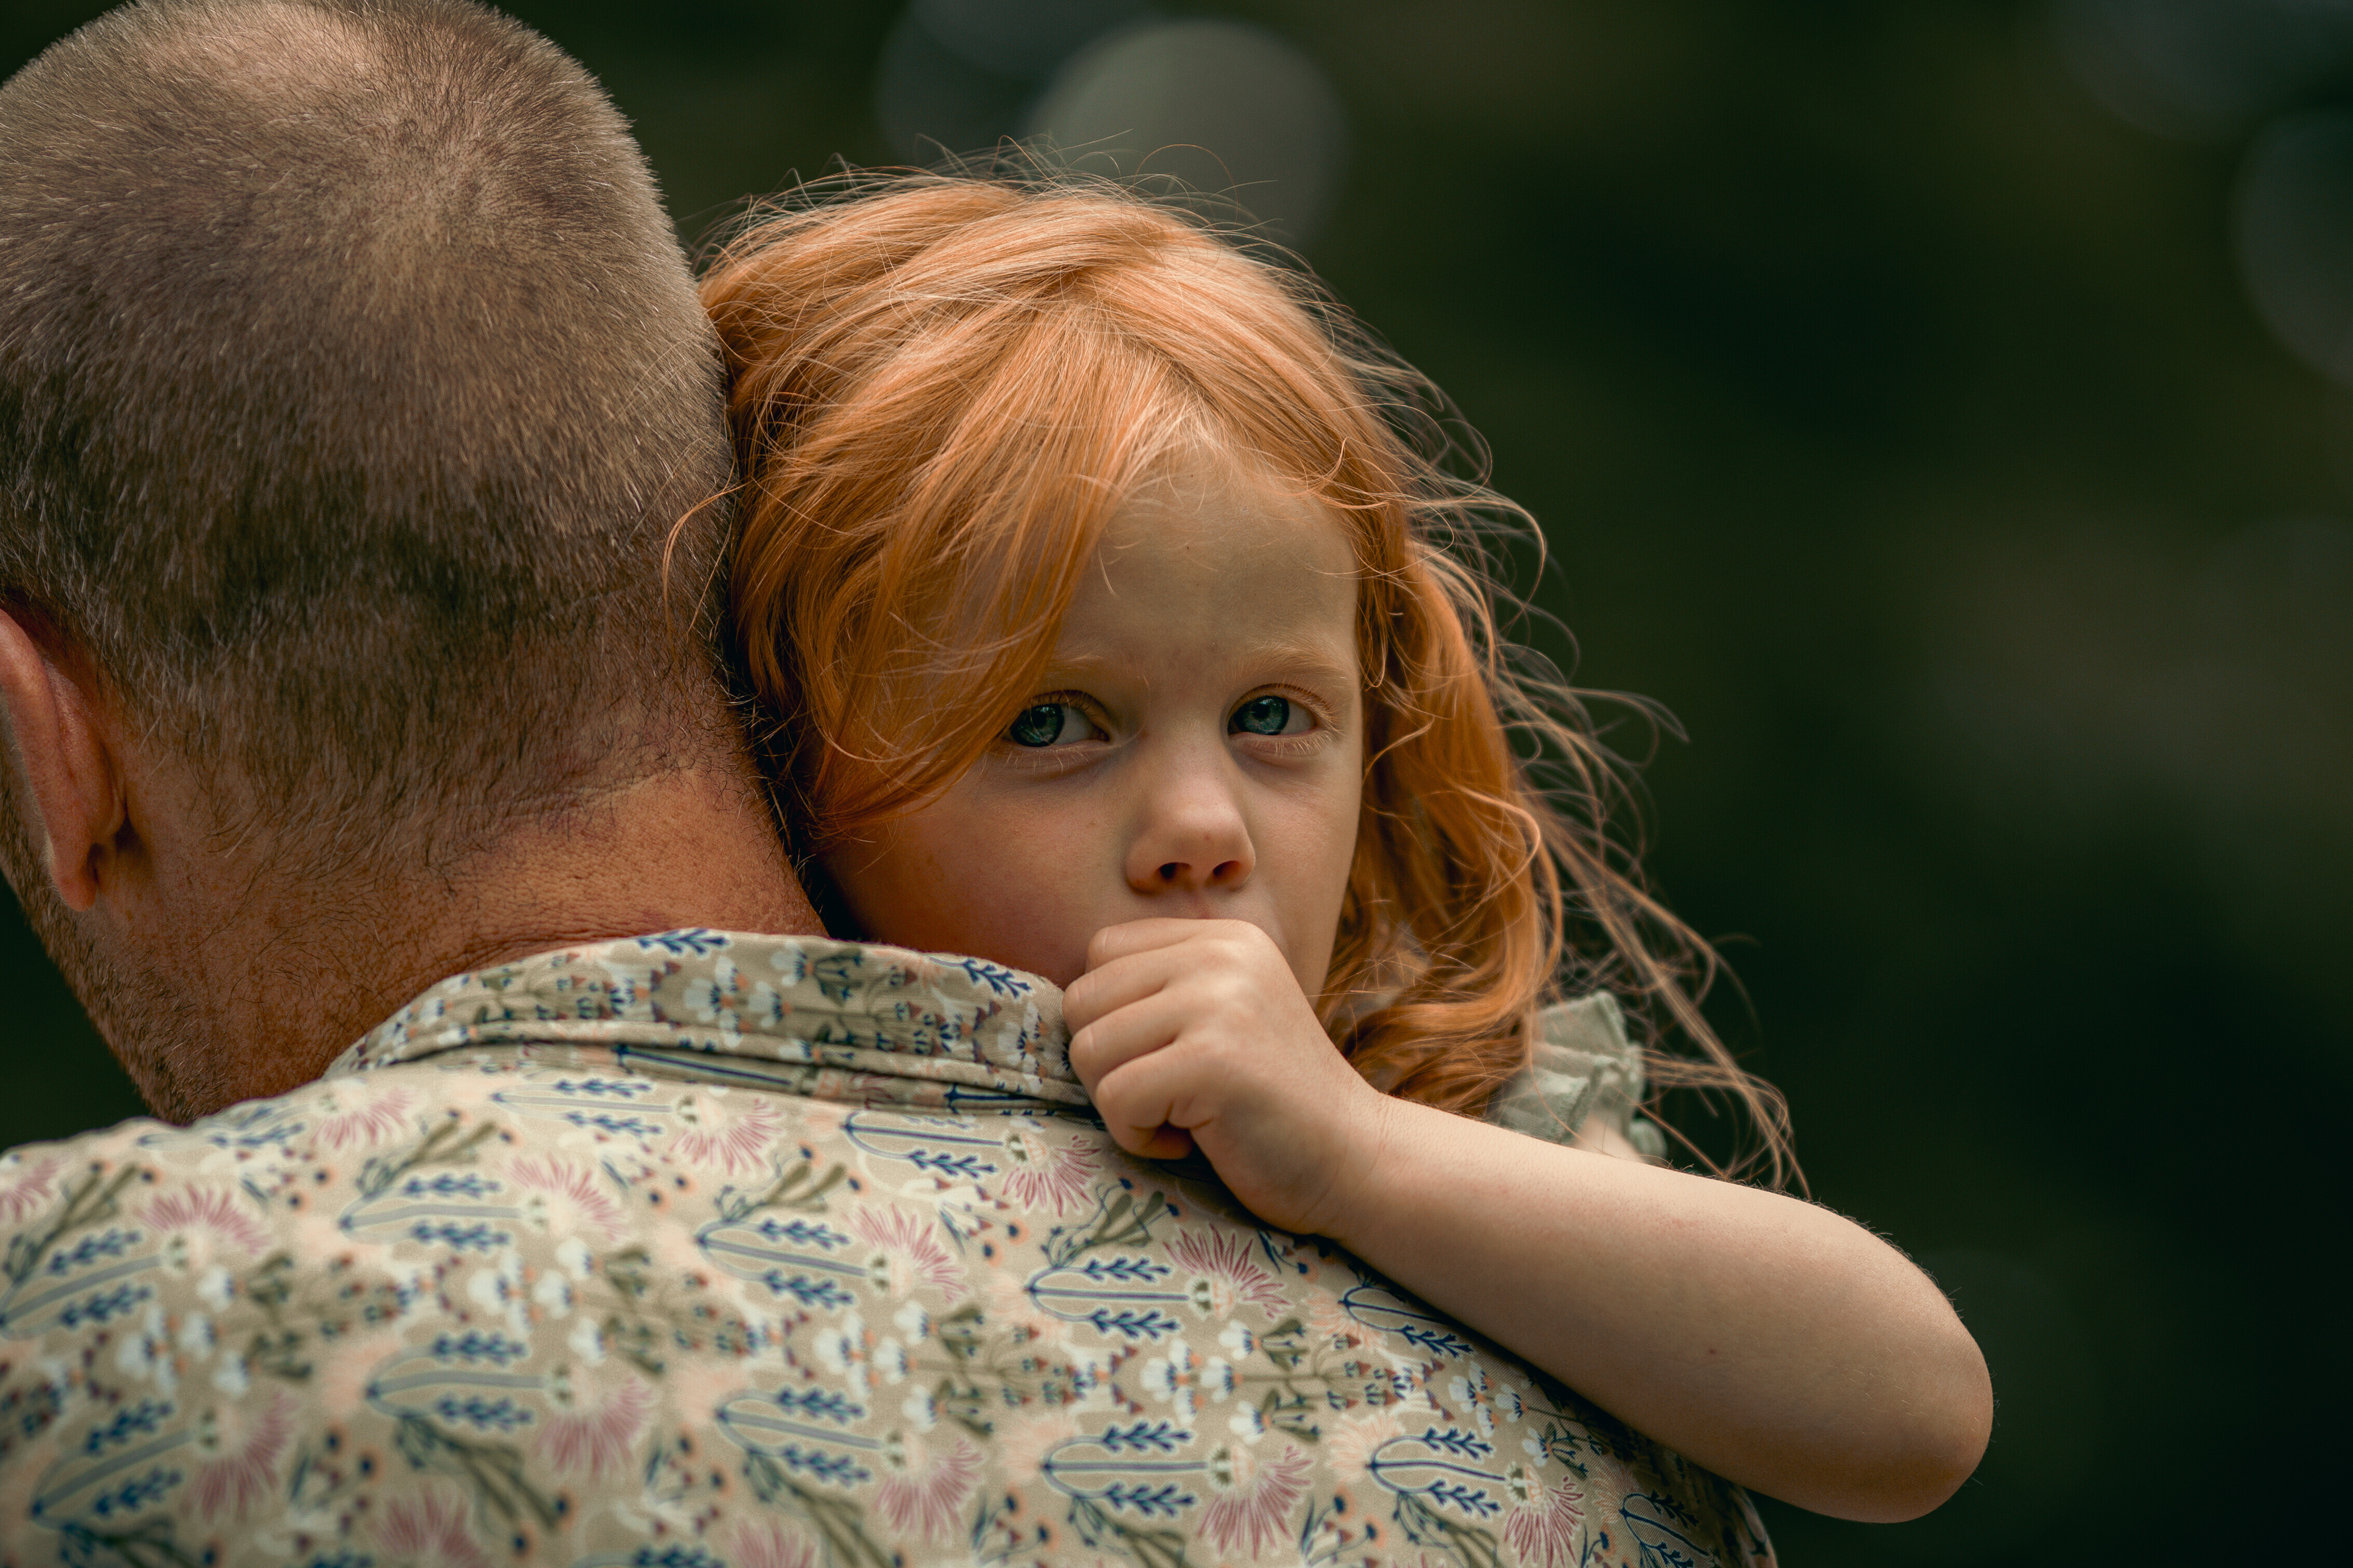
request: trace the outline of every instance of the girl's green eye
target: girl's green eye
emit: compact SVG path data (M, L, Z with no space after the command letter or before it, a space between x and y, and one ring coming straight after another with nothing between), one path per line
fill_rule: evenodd
M1289 729L1293 715L1293 703L1281 696L1268 695L1250 700L1238 708L1229 721L1229 732L1274 736L1283 734Z
M1082 714L1069 703L1039 703L1023 710L1005 731L1005 738L1015 745L1029 748L1045 748L1067 740L1080 739L1089 726Z

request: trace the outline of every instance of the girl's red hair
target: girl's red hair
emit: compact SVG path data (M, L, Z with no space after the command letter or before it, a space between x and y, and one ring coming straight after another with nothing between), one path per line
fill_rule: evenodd
M1609 808L1624 797L1616 759L1598 741L1579 693L1515 658L1499 635L1480 538L1499 527L1535 531L1521 510L1448 468L1461 454L1451 410L1430 382L1377 346L1309 277L1252 256L1181 208L1066 174L995 178L923 174L843 176L763 214L715 258L702 289L724 346L745 493L731 600L741 657L774 734L769 763L802 861L934 796L976 763L1034 689L1106 518L1186 445L1208 443L1321 500L1350 532L1361 573L1358 638L1366 691L1367 768L1357 849L1321 1016L1352 1064L1385 1091L1471 1114L1527 1058L1537 1009L1564 987L1611 986L1660 1037L1669 1028L1699 1047L1696 1056L1650 1051L1654 1085L1728 1090L1751 1113L1770 1181L1787 1170L1786 1119L1778 1094L1736 1067L1695 1005L1717 963L1709 947L1643 889L1635 852L1611 832Z

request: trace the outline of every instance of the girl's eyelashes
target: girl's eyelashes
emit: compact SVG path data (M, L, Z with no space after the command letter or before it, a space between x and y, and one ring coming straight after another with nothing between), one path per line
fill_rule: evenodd
M1228 733L1269 737L1302 736L1321 726L1318 716L1307 704L1297 699L1273 693L1263 693L1243 701L1233 712L1228 722Z
M1003 732L1002 739L1017 748L1038 750L1106 738L1103 731L1073 701L1058 700L1036 702L1021 710Z

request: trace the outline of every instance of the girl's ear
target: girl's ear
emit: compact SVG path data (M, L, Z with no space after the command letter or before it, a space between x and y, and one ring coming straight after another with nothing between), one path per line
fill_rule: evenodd
M10 791L25 814L27 837L37 836L46 869L69 910L87 912L97 901L104 872L128 816L118 770L96 720L93 694L45 652L16 617L0 611L0 708L5 708L17 789Z

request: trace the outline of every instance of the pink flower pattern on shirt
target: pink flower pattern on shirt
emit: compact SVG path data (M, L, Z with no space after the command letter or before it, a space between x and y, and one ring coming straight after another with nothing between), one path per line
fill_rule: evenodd
M944 1447L927 1445L905 1468L886 1475L876 1490L877 1514L892 1531L909 1540L933 1544L951 1541L962 1531L965 1505L984 1471L983 1455L967 1438L959 1435Z
M626 1227L619 1201L589 1166L547 1155L524 1154L508 1163L507 1177L520 1191L549 1201L545 1206L565 1205L568 1214L587 1224L608 1239L618 1239Z
M253 1412L249 1430L233 1436L227 1450L196 1464L188 1481L191 1510L201 1520L210 1521L226 1513L239 1518L266 1500L278 1487L279 1462L292 1434L296 1401L283 1390L272 1390L268 1400ZM199 1427L198 1449L220 1447L216 1416L208 1430Z
M1285 1300L1279 1283L1251 1256L1251 1242L1231 1234L1187 1232L1176 1235L1167 1245L1171 1259L1207 1287L1206 1299L1197 1303L1206 1313L1222 1319L1229 1317L1235 1304L1242 1301L1264 1310L1279 1310Z
M819 1561L816 1546L805 1536L795 1534L772 1520L754 1520L739 1526L733 1538L733 1556L730 1561L739 1568L817 1568Z
M376 1542L388 1556L435 1568L489 1568L489 1559L474 1538L470 1518L470 1509L466 1499L450 1487L428 1484L408 1496L394 1498L386 1503L375 1532Z
M410 1090L396 1088L377 1097L360 1097L355 1104L331 1103L318 1121L316 1134L319 1148L330 1152L367 1148L406 1131L417 1099Z
M1002 1181L1007 1195L1027 1208L1050 1210L1059 1217L1082 1205L1100 1170L1096 1162L1086 1149L1066 1147L1035 1136L1018 1123L1005 1130L1003 1140L1007 1166Z
M756 1171L784 1122L776 1107L756 1100L735 1107L723 1105L712 1097L691 1095L681 1098L676 1113L682 1125L672 1145L673 1155L692 1164L716 1168L733 1173Z
M1584 1514L1584 1493L1572 1477L1563 1476L1548 1486L1526 1481L1522 1471L1520 1484L1514 1488L1514 1504L1505 1523L1504 1539L1532 1568L1565 1568L1573 1563Z
M1261 1466L1250 1459L1248 1449L1229 1447L1211 1456L1210 1477L1215 1492L1201 1515L1201 1537L1222 1553L1254 1559L1284 1536L1292 1510L1307 1490L1314 1466L1295 1446L1286 1445L1278 1458Z
M205 1231L248 1254L260 1254L269 1244L269 1237L250 1202L220 1187L189 1186L163 1193L146 1205L142 1217L151 1230L163 1237L191 1229Z
M0 1172L0 1223L14 1224L44 1206L55 1191L55 1178L60 1163L52 1157L22 1162L12 1155L5 1170Z
M651 1388L639 1377L628 1373L611 1391L594 1397L594 1403L578 1403L550 1414L541 1427L536 1447L554 1474L563 1478L594 1479L626 1470L656 1401Z
M950 1255L935 1220L896 1208L869 1208L859 1211L850 1221L852 1230L881 1253L877 1262L886 1275L892 1294L912 1294L916 1286L944 1291L960 1285L963 1270Z

